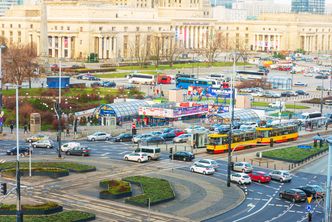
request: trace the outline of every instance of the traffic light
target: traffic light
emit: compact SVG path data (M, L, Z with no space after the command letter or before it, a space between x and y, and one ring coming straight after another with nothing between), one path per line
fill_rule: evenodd
M5 183L1 183L0 185L1 193L4 195L8 194L7 193L7 184Z

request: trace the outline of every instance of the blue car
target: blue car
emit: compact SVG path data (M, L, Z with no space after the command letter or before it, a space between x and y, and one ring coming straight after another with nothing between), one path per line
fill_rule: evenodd
M102 81L102 86L105 87L116 87L116 83L114 82L108 81L104 81L103 83Z

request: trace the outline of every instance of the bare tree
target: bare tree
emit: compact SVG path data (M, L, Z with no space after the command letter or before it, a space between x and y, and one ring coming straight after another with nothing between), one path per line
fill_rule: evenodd
M142 68L146 63L148 59L148 50L147 37L145 36L136 35L135 41L130 43L129 46L131 55Z
M222 32L217 32L216 34L208 38L208 41L206 47L205 47L200 50L200 54L206 58L209 64L213 64L213 63L218 55L220 53L226 49L226 41Z
M33 77L33 73L36 66L33 61L34 61L37 55L36 48L29 44L25 45L21 45L11 44L6 50L4 54L4 60L3 67L5 72L3 78L5 82L15 83L21 85L24 80L29 80L29 86L31 89L31 80Z
M157 34L155 34L151 36L151 40L149 49L150 49L151 54L149 59L154 61L156 67L158 67L161 59L161 53L162 45L161 36Z
M249 45L248 41L244 39L237 36L231 43L229 49L230 50L234 52L235 52L235 62L238 62L241 58L244 63L247 61L250 51Z
M179 44L176 43L174 39L170 36L168 40L167 38L169 44L166 45L167 48L166 49L164 55L166 56L164 56L170 67L172 67L174 62L178 57L180 54L184 52L184 48L179 47Z

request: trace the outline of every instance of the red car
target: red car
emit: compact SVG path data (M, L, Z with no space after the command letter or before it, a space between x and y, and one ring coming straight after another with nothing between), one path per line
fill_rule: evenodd
M267 173L260 171L256 171L249 174L249 175L252 181L253 181L261 183L267 183L271 181L271 177Z
M181 135L185 133L184 131L179 129L176 129L171 132L175 132L173 133L177 136L176 137Z

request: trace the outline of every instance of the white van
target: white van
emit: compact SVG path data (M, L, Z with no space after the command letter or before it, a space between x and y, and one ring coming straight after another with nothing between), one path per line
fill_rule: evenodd
M69 142L67 143L66 143L61 146L61 150L62 152L66 152L74 148L82 146L81 145L81 144L77 142Z
M158 160L160 157L160 148L154 147L140 147L135 150L136 153L144 153L148 155L148 159L151 160L151 159L156 160Z

